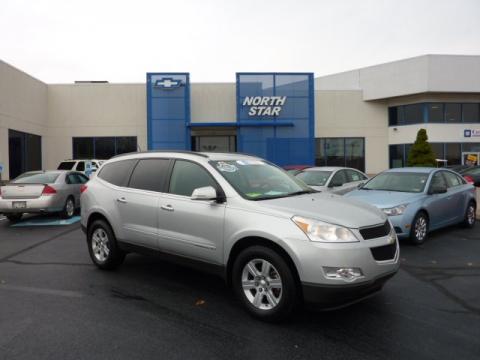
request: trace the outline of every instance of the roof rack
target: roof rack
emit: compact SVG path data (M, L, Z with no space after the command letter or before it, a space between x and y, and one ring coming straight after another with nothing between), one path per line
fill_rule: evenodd
M139 154L160 153L172 153L187 154L200 156L205 158L209 158L209 156L203 153L199 152L190 151L184 150L149 150L147 151L133 152L125 153L113 156L111 159L125 156L135 154Z

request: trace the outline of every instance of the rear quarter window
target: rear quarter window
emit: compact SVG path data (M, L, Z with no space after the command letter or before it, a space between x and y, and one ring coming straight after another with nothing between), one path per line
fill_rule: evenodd
M128 160L123 160L105 164L101 169L97 176L103 180L111 184L124 187L127 186L131 173L133 168L138 161L135 159L130 159Z

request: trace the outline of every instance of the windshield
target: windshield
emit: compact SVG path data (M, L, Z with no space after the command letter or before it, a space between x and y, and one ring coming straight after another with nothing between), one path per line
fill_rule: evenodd
M306 171L298 174L295 176L304 182L308 185L313 186L325 186L326 183L332 173L331 171Z
M378 175L369 181L362 189L369 190L379 190L392 191L405 192L418 193L423 192L424 189L429 176L429 173L408 173L392 172L390 173L383 173Z
M251 200L262 200L296 195L304 193L316 192L315 191L277 167L261 160L252 159L250 160L210 161L216 169L235 189L242 197Z
M48 184L55 183L56 179L58 178L60 174L58 173L24 173L13 180L12 183L18 183L41 184Z

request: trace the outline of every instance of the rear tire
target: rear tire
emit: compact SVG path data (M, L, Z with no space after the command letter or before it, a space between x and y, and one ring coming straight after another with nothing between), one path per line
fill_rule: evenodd
M232 270L232 281L233 289L237 297L243 304L249 313L255 317L265 321L276 322L286 319L292 315L298 304L300 297L296 280L293 271L285 259L275 251L267 247L261 246L252 246L242 251L235 260Z
M463 222L462 225L467 228L473 228L475 224L476 220L476 208L475 204L472 200L468 205L465 213L465 217Z
M8 220L12 223L14 223L20 221L23 215L23 213L16 213L14 214L7 214L5 215Z
M95 220L89 227L87 233L87 243L90 256L94 264L101 269L106 270L113 270L122 264L126 254L118 247L116 239L112 230L108 223L103 220Z
M426 213L422 211L416 214L411 226L410 236L410 240L412 244L417 245L423 244L427 238L428 233L429 221L428 217Z
M74 200L70 195L67 199L63 209L60 214L61 218L66 219L72 218L75 213L75 202Z

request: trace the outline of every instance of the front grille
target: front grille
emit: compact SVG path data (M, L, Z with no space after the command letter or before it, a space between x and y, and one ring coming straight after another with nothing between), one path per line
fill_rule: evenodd
M390 224L387 220L384 224L377 226L372 227L362 228L359 230L361 235L362 235L363 239L367 240L381 237L386 236L390 233L391 228Z
M392 244L370 248L371 252L373 256L376 261L380 261L391 260L395 258L397 247L396 243Z

